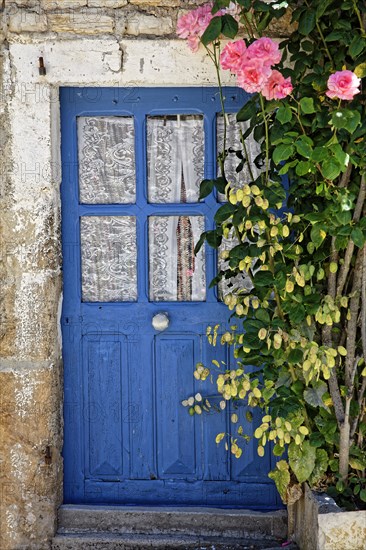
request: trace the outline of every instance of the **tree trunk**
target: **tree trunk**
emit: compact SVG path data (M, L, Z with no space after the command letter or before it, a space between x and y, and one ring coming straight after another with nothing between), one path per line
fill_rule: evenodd
M350 437L350 432L349 413L351 398L347 396L346 402L345 413L345 417L343 422L340 427L340 433L339 456L339 471L341 479L344 483L347 483L349 464Z

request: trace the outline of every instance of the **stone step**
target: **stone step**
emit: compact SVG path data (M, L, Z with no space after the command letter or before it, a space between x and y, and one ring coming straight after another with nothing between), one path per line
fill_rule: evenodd
M267 512L260 512L244 510L194 507L160 507L63 505L59 511L58 532L59 536L88 533L118 535L135 534L153 536L184 536L193 537L197 540L203 537L222 537L234 539L261 539L286 540L287 534L287 512L283 510Z
M262 539L242 539L222 537L205 537L201 538L185 536L153 535L133 534L94 533L76 533L72 534L59 534L53 539L52 550L167 550L276 550L283 550L283 547L278 540ZM286 546L286 550L296 550L296 545L291 544Z

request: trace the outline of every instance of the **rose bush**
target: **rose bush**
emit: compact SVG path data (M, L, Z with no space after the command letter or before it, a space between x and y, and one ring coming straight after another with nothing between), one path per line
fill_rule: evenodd
M194 376L205 381L211 372L222 398L221 409L231 400L234 405L242 402L249 408L263 408L262 422L253 429L260 457L269 443L278 461L271 475L284 502L293 502L301 493L300 483L308 481L312 487L324 487L335 496L345 496L344 505L362 505L366 500L366 405L366 210L366 111L361 79L366 75L366 6L351 0L340 2L332 0L265 2L258 0L217 0L183 17L178 24L179 36L189 39L193 35L203 45L216 68L222 97L220 70L229 70L237 76L237 85L254 94L237 115L238 123L245 121L248 127L242 134L242 149L236 152L226 148L226 139L218 158L220 178L201 182L201 199L215 189L226 194L227 200L216 212L216 229L202 233L197 250L207 241L219 251L228 266L220 271L213 284L225 279L229 289L233 278L244 272L250 276L252 288L229 291L223 298L232 316L232 329L222 334L214 319L206 334L210 342L232 346L237 365L231 369L215 360L212 365L197 365ZM233 414L231 434L217 434L216 442L222 441L239 459L252 435L246 434L237 414ZM273 19L283 17L289 9L296 30L279 44L265 35ZM246 164L252 180L241 179L239 186L225 178L225 162L230 154L238 157L238 174ZM210 403L192 396L184 402L192 414L200 414ZM260 143L261 153L254 159L248 158L245 142L251 135ZM232 249L220 251L221 241L234 236ZM197 31L197 12L206 14L207 18ZM221 47L221 37L233 39L242 37ZM288 191L283 188L282 177L288 178ZM260 176L254 177L254 166L260 169Z

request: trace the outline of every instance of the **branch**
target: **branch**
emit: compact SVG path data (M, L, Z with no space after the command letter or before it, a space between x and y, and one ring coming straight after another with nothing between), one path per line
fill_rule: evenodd
M340 392L339 385L336 373L336 367L330 369L330 377L328 381L329 390L332 400L339 429L344 425L345 415L345 411ZM332 331L332 327L325 324L322 328L322 341L324 346L333 347ZM328 294L334 299L336 295L336 273L329 273L328 282ZM332 237L331 244L331 248L330 261L336 262L338 258L338 253L335 248L335 237Z
M349 271L354 250L354 242L350 239L345 252L344 261L339 273L337 286L336 295L341 295L343 291ZM361 178L361 183L358 197L356 205L353 216L353 222L356 223L358 222L361 216L366 196L366 180L364 174Z
M362 274L362 280L361 303L361 333L362 347L364 360L366 366L366 243L363 248ZM366 376L365 379L366 381Z
M344 425L345 415L345 411L343 403L340 392L339 385L336 373L336 366L330 369L330 377L328 380L328 385L333 405L338 426L339 430ZM332 327L327 325L323 325L322 330L322 341L323 345L329 347L333 347L332 336Z
M336 296L336 273L334 273L330 272L328 276L328 293L332 298L334 300ZM335 243L336 237L332 237L331 244L330 262L333 262L338 263L339 256L337 251L335 247Z
M350 178L352 170L352 165L350 161L345 172L343 173L339 183L338 187L341 188L347 187L350 180Z
M344 425L345 416L345 412L342 400L340 393L339 386L336 374L336 367L333 367L330 371L330 377L328 381L329 390L332 400L336 418L339 429Z
M351 379L355 357L356 338L357 328L357 323L358 319L361 294L362 276L362 267L363 249L359 249L357 255L353 273L352 298L350 299L349 312L349 319L346 328L347 335L346 344L347 354L345 360L345 384L349 390L352 386L352 381Z
M365 394L366 388L366 377L364 377L362 383L358 396L359 413L358 414L354 419L351 430L350 437L353 438L357 429L358 424L361 417L362 412L362 402Z

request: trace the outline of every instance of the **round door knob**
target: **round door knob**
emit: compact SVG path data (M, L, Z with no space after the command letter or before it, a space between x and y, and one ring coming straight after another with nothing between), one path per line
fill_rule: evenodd
M167 329L169 325L169 319L167 314L165 313L158 313L152 317L152 325L154 329L158 331L162 331Z

